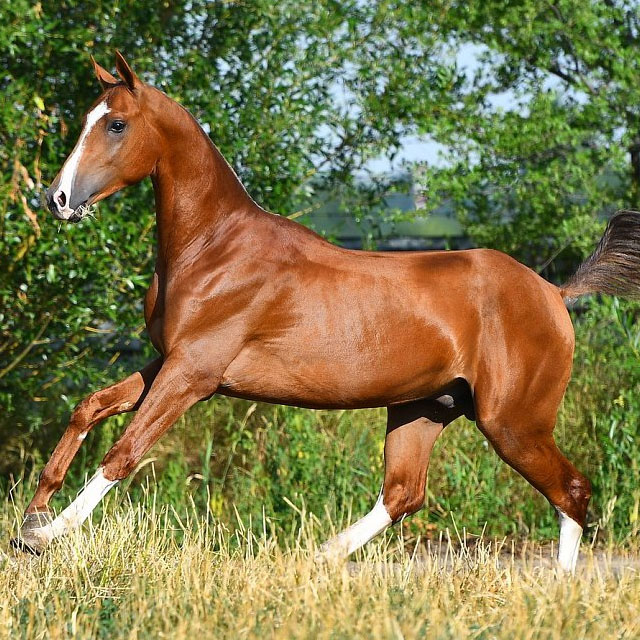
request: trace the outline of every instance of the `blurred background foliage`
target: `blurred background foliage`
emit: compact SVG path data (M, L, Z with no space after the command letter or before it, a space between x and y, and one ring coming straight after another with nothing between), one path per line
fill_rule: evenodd
M100 2L15 0L0 4L0 350L0 469L3 490L40 469L62 432L71 409L88 392L112 382L152 357L142 321L142 299L154 266L153 197L146 182L102 202L95 218L74 226L59 226L40 204L42 194L76 141L83 113L100 93L89 64L90 52L108 69L118 47L143 79L158 86L194 113L258 202L272 211L294 217L307 214L332 194L351 205L356 218L380 202L393 179L362 180L374 158L394 159L411 136L437 145L441 155L409 167L423 193L423 217L444 204L454 209L472 243L503 249L554 281L562 280L593 249L608 215L619 207L640 207L640 46L640 11L636 2L402 2L398 0L293 2L176 0ZM302 504L321 518L326 509L337 523L369 509L381 481L384 411L314 412L217 398L190 411L152 452L132 481L131 492L141 491L140 479L154 471L161 498L178 507L205 501L221 519L258 518L264 509L287 531ZM590 530L609 539L633 541L639 526L640 334L637 305L612 299L591 299L575 311L577 346L574 377L559 419L558 438L568 454L595 483ZM453 521L478 533L486 524L490 534L548 537L555 533L554 515L543 500L495 456L472 425L462 422L448 428L438 444L430 475L428 509L403 525L411 534L432 534ZM126 417L108 420L87 438L57 505L65 504L126 424Z

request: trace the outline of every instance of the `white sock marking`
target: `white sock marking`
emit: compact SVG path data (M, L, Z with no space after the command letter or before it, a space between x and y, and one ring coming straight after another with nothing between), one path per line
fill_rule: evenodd
M91 111L87 114L84 128L74 149L63 166L60 184L54 196L54 201L60 213L68 219L73 214L73 210L69 206L74 181L77 170L87 138L95 124L105 115L110 112L105 100L100 103ZM62 191L65 195L66 201L62 209L58 203L58 197Z
M583 530L581 526L561 510L557 509L560 525L560 531L558 557L558 563L563 570L571 573L575 572L576 565L579 552L579 546Z
M65 509L49 524L37 531L50 541L64 534L71 529L78 528L90 516L92 512L106 494L118 481L111 481L105 478L101 466L71 504Z
M381 492L375 505L369 513L342 532L322 545L320 549L320 554L325 557L334 558L346 557L382 532L392 524L392 520L383 503L383 496Z

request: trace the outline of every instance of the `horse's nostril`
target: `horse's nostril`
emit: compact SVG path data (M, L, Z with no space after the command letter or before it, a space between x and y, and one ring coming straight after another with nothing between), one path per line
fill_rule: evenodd
M60 206L64 208L66 204L66 196L64 192L63 191L59 191L55 196L56 201Z

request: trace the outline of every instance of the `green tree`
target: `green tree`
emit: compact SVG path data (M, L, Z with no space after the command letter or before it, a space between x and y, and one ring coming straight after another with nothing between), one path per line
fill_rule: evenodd
M437 26L426 9L408 7L400 1L305 2L259 0L232 2L125 0L117 3L68 1L35 3L17 0L0 8L0 85L4 98L0 106L0 414L0 428L6 437L51 422L51 437L58 435L60 407L68 409L85 393L120 376L118 354L135 346L142 333L141 300L153 269L154 227L152 194L146 183L101 203L98 216L76 226L58 225L39 203L43 192L77 139L82 114L99 94L89 61L90 52L108 68L116 47L124 52L142 78L163 89L194 112L242 178L254 198L275 212L292 216L313 206L314 189L339 185L357 201L357 188L352 176L372 157L395 152L415 117L453 100L452 74L441 60ZM151 356L143 337L141 359Z
M542 3L529 0L490 2L447 2L432 8L443 12L442 35L460 52L472 47L479 64L465 74L462 100L439 119L436 137L447 149L444 167L423 167L422 183L433 206L449 197L467 228L479 244L498 247L542 270L559 255L556 264L571 264L591 249L602 228L596 217L622 207L640 207L640 89L637 80L640 64L640 11L637 3L613 0L579 2L572 0Z

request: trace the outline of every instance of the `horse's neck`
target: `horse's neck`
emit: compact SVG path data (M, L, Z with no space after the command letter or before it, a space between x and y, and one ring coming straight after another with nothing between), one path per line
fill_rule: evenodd
M238 217L258 209L231 168L194 119L174 102L172 109L167 115L169 124L164 130L165 143L163 152L152 175L155 196L158 233L158 259L167 265L172 261L181 260L186 252L197 253L199 247L211 244L230 216Z

